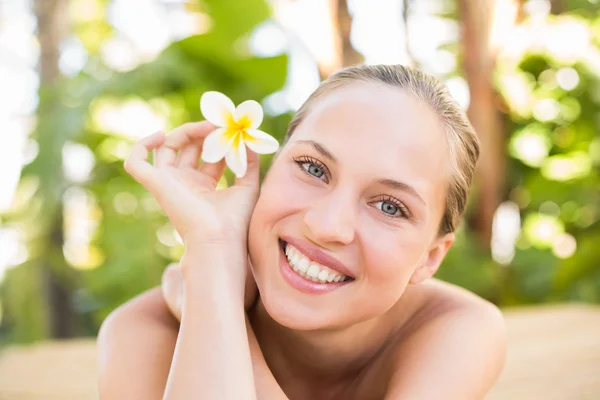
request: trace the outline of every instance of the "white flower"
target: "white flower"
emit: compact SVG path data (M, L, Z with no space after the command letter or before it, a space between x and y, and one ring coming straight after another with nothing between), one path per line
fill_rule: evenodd
M236 108L232 100L220 92L212 91L203 93L200 103L201 111L206 120L218 127L205 138L201 157L204 162L215 163L225 157L226 163L238 178L243 177L247 169L247 159L246 146L256 153L261 154L268 154L277 151L279 144L276 139L264 132L257 129L263 120L263 111L261 105L253 100L248 100L241 103Z

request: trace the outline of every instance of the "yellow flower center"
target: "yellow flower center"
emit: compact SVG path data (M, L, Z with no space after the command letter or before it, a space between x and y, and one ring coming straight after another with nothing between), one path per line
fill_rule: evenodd
M251 124L251 120L250 119L247 115L243 115L238 121L234 122L235 125L237 125L238 129L242 130L246 130L250 128Z
M246 114L241 117L236 122L231 114L228 118L227 129L224 135L227 141L233 139L233 143L234 147L238 146L240 140L249 141L254 141L255 139L246 132L251 127L251 121Z

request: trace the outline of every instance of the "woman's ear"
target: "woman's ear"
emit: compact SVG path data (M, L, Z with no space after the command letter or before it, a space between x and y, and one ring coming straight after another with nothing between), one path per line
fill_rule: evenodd
M419 264L413 273L409 281L409 284L417 284L433 276L437 271L442 261L456 238L454 232L450 232L440 237L436 238L425 256L423 261Z

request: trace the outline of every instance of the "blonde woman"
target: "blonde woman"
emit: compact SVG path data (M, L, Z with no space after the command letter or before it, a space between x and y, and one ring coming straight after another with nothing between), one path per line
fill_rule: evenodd
M345 68L322 83L297 113L260 189L258 154L248 151L248 173L226 190L214 191L225 167L224 162L198 164L203 140L215 127L207 122L185 124L166 136L160 133L137 142L126 162L126 170L155 196L184 240L186 250L178 268L166 270L161 287L141 295L117 309L103 324L99 337L99 379L101 399L374 399L463 400L483 398L500 374L505 358L506 336L503 318L497 307L463 289L432 278L455 239L454 232L462 216L479 152L478 140L468 120L442 84L424 73L401 66L380 65ZM146 161L149 151L156 153L153 166ZM306 267L317 268L307 275Z

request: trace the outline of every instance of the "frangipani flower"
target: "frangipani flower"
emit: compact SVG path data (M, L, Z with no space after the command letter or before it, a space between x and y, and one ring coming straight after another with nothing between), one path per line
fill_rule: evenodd
M241 103L236 108L232 100L220 92L212 91L203 93L200 103L201 111L206 120L218 127L205 138L201 157L204 162L215 163L225 157L226 163L238 178L243 177L247 169L247 159L246 146L256 153L261 154L269 154L277 151L279 144L276 139L264 132L257 129L263 120L263 111L261 105L253 100L248 100Z

